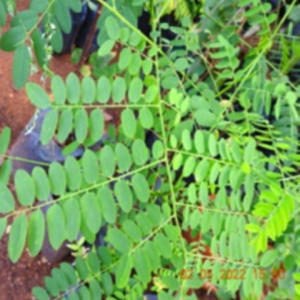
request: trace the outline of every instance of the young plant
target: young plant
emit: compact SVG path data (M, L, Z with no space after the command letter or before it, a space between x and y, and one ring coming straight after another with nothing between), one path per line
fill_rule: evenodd
M0 46L5 51L15 51L14 80L17 88L25 84L29 100L39 109L51 108L45 117L41 131L41 143L45 145L54 139L64 144L72 133L75 139L64 150L69 154L63 163L53 162L44 170L37 166L30 175L19 169L14 177L16 200L7 186L14 158L8 155L9 129L3 130L0 137L0 154L4 160L0 169L0 237L11 221L8 248L9 258L16 263L26 246L33 257L41 251L46 229L53 249L58 249L64 241L75 242L79 233L92 245L102 227L107 230L101 246L92 248L88 254L76 257L75 266L64 263L45 282L45 287L34 287L33 294L36 299L141 299L145 293L154 292L161 299L196 299L205 290L213 291L219 299L300 299L298 202L299 184L299 103L299 87L288 76L296 64L296 54L281 51L285 63L279 64L272 60L272 54L290 44L278 31L285 29L287 18L297 3L292 0L283 16L267 1L252 0L234 1L197 1L187 12L188 2L183 0L174 6L175 1L98 1L102 6L99 21L98 52L90 58L94 76L79 77L71 72L64 81L59 75L51 75L52 102L44 87L28 81L32 50L40 67L49 75L46 50L49 42L57 53L62 49L61 31L70 31L70 10L80 11L81 1L54 0L40 4L32 0L29 10L15 13L10 29L1 37ZM108 128L108 138L99 150L90 150L91 146L101 140L105 127L102 108L108 110L121 109L119 126ZM144 8L149 12L150 32L140 31L136 24ZM43 20L54 24L55 31L49 39L44 39L38 24ZM70 153L79 147L85 148L82 156L76 160ZM107 56L114 55L117 48L117 54L112 64L105 63ZM172 25L159 20L167 14ZM7 1L0 0L0 5L8 12ZM1 13L0 24L4 26L5 14ZM41 208L50 205L45 217Z

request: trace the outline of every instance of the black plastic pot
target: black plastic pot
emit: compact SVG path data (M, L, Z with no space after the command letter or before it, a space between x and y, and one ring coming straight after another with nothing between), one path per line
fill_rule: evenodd
M98 1L92 0L96 7L96 10L92 10L87 3L86 0L83 0L82 6L82 10L80 13L76 13L70 10L71 17L72 23L72 28L70 33L66 33L62 32L63 42L63 46L61 52L54 52L54 55L62 55L66 53L71 52L72 48L74 45L79 48L84 48L86 44L88 36L91 32L92 26L96 17L97 17L97 12L99 5ZM97 37L99 32L98 28L94 35L88 54L90 55L98 49L97 41Z
M144 10L143 10L141 15L139 16L138 21L138 28L143 34L149 38L150 38L151 27L150 22L150 15L148 11Z
M84 48L86 44L87 40L89 34L92 34L91 31L96 18L98 13L99 3L95 2L96 8L97 9L93 10L88 6L87 7L87 11L85 19L77 34L75 41L75 46L78 48ZM88 54L90 55L98 49L97 38L97 37L99 33L98 27L93 37L92 43L91 43Z
M152 30L151 25L150 14L147 10L143 10L141 15L139 16L138 21L138 29L146 36L151 39L150 35ZM161 36L159 42L160 43L164 44L164 39L170 41L174 41L177 37L176 33L175 33L170 29L162 29L161 32ZM160 23L166 23L170 26L179 26L178 22L175 19L172 15L165 15L160 18ZM178 50L185 49L185 47L181 46L168 46L166 45L162 47L163 52L168 52L168 50Z
M72 49L72 47L80 29L84 23L86 19L87 14L88 10L88 7L85 1L84 1L82 5L82 10L80 13L76 13L72 11L70 11L71 16L72 24L71 32L67 34L62 31L63 41L63 45L62 49L59 53L55 52L54 51L54 55L61 55L70 52Z

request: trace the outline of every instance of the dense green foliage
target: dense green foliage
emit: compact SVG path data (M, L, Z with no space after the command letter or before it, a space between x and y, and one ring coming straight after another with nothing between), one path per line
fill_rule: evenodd
M63 164L52 162L47 173L38 165L31 174L18 170L13 181L16 191L16 201L8 186L13 158L6 154L9 143L9 129L3 129L0 138L0 153L5 159L0 168L0 238L8 225L8 218L13 219L9 235L8 252L11 260L16 263L26 246L33 257L40 252L47 227L52 248L58 249L64 241L75 242L80 231L87 242L92 243L100 229L107 225L106 244L76 258L75 268L64 262L45 278L45 289L38 287L33 290L34 297L41 300L64 298L64 291L71 287L71 299L116 299L140 299L146 289L156 291L161 299L197 299L191 290L198 289L207 281L216 286L219 299L233 299L237 291L243 300L258 299L300 299L299 204L299 90L297 74L300 41L291 36L291 27L282 25L287 21L299 22L299 7L292 0L282 18L277 11L271 11L271 5L257 0L196 1L191 5L189 1L101 0L102 10L98 25L101 30L98 37L99 51L90 58L93 77L69 74L65 81L48 68L52 50L59 52L62 46L62 32L69 32L71 28L69 9L80 12L81 0L32 0L28 11L14 12L14 1L0 0L0 25L4 26L7 13L14 13L10 29L1 36L0 45L3 51L14 51L13 81L17 88L24 86L31 102L39 109L52 108L47 114L41 131L41 143L46 144L54 137L63 144L74 131L75 140L64 150L69 154L81 144L87 148L79 160L69 156ZM104 117L100 108L122 108L119 128L110 127L108 140L100 151L90 151L88 147L100 139L104 131ZM51 76L52 101L42 86L26 81L35 64L44 70L46 76ZM174 10L179 25L170 28L178 37L171 41L160 39L162 29L167 29L169 24L159 22L159 17ZM151 38L145 36L135 27L143 6L150 11L153 31ZM145 134L148 130L156 134L157 138L149 151L145 143ZM122 46L117 62L108 64L115 45ZM45 37L38 26L41 21L48 24ZM258 27L251 39L245 37L246 30ZM192 278L182 278L183 270L193 270ZM183 230L196 237L192 242L183 237ZM49 203L50 207L45 217L41 208ZM284 276L275 276L280 267L284 268ZM201 279L204 269L211 275ZM220 277L227 270L228 279ZM79 287L79 294L75 294L75 287ZM239 274L229 278L229 273Z

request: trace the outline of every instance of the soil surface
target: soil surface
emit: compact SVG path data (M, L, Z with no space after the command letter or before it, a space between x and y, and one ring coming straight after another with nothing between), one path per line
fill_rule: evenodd
M43 278L49 274L54 265L49 263L41 254L35 258L31 258L25 249L20 260L14 264L9 261L7 251L7 244L8 238L6 234L0 241L0 300L29 300L33 299L31 292L32 288L38 285L43 285ZM12 131L12 137L11 146L28 121L32 116L35 110L26 96L24 88L20 90L15 89L12 82L12 73L13 53L4 52L0 50L0 80L1 84L0 105L0 133L4 126L10 127ZM53 57L50 67L55 73L65 78L67 74L74 70L74 65L71 64L69 54L63 56ZM42 71L31 76L30 81L44 85L49 92L49 81L43 82L41 80ZM27 8L30 0L18 1L18 10L22 10ZM9 27L9 18L7 23L1 32L5 32Z

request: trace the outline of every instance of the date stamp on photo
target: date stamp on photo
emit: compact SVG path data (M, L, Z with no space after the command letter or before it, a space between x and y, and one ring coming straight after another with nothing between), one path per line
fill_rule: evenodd
M201 280L202 279L206 279L213 280L211 279L228 280L243 280L247 277L246 276L247 269L221 269L218 278L214 277L212 269L202 269L197 276L199 276ZM268 270L260 269L252 269L253 273L253 278L256 279L263 279L267 278L267 276L271 275L272 280L279 280L284 279L286 275L286 271L279 269ZM181 279L190 279L194 278L193 269L182 269L180 273L180 275Z

